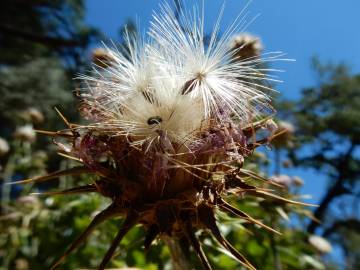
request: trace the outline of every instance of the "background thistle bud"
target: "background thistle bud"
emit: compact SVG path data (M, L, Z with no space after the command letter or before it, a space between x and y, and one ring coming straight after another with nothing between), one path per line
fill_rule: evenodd
M260 38L251 34L247 33L241 33L232 37L232 38L229 43L229 48L230 46L231 50L234 50L235 52L233 57L239 60L239 61L253 58L254 57L259 57L262 52L263 48L263 46Z
M293 147L293 138L295 131L295 127L289 122L283 121L279 121L277 130L276 131L280 134L272 141L272 145L273 145L278 148L284 147L288 147L289 148Z
M109 53L106 49L102 48L96 48L92 50L91 55L92 62L96 65L100 67L106 68L112 65L113 64L115 64L115 60L114 59Z
M36 138L36 134L31 124L28 124L23 126L17 127L14 133L14 137L17 139L24 141L31 142L35 142Z
M44 116L41 111L35 108L29 108L27 111L28 116L29 114L30 119L33 124L40 124L44 122Z
M0 157L5 155L9 152L10 148L10 147L7 141L4 139L0 137Z
M274 175L276 176L272 176L270 179L275 182L279 184L284 186L284 187L288 188L293 184L293 180L290 176L286 175Z
M294 176L293 179L293 181L294 185L300 187L304 185L304 180L298 176Z
M324 254L330 253L332 251L332 247L330 243L324 238L320 236L315 235L311 235L308 240L309 242L319 253Z

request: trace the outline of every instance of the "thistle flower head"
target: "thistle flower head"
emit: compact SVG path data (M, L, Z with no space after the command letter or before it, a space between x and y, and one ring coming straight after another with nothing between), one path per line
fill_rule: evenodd
M83 83L81 94L83 101L82 111L86 117L96 122L92 125L116 135L126 136L134 144L154 142L160 133L164 133L173 142L183 145L188 145L195 141L200 133L209 127L209 122L221 124L234 120L244 126L261 113L270 112L268 89L261 81L271 80L258 65L270 59L251 58L233 61L238 51L228 47L229 41L234 33L247 22L243 19L238 19L220 38L219 29L220 18L207 44L204 32L204 19L195 8L193 15L181 11L178 18L169 5L164 3L159 14L154 14L147 37L142 39L129 33L125 35L125 47L120 50L106 47L101 56L96 58L96 64L91 75L79 76Z
M222 236L217 226L215 208L276 233L274 229L229 204L225 199L228 194L247 195L286 202L297 203L245 182L248 178L265 183L265 188L269 185L280 186L270 180L242 168L244 159L250 155L256 147L267 143L277 134L270 130L268 137L257 140L255 131L267 127L268 119L254 120L265 109L270 109L269 96L264 92L267 88L263 82L271 79L259 65L264 61L274 59L274 55L264 58L237 59L227 45L233 33L246 24L246 20L240 18L220 38L218 21L209 42L205 42L203 17L196 10L190 15L183 11L176 17L169 5L164 3L159 14L155 14L146 38L141 38L125 33L126 46L120 49L106 47L90 75L79 76L82 81L80 111L91 123L84 126L71 124L60 114L70 130L55 132L43 132L56 138L60 137L69 141L66 145L55 141L64 155L80 162L81 166L52 173L46 176L25 180L18 183L42 182L64 175L93 174L98 177L89 184L50 194L67 194L95 192L111 199L112 203L95 217L88 227L53 266L55 267L85 239L102 222L115 216L124 216L124 222L99 267L104 269L122 238L134 225L141 224L146 230L144 247L148 249L155 238L168 237L187 240L197 254L205 269L212 269L195 234L200 229L206 230L245 267L254 269L250 262Z

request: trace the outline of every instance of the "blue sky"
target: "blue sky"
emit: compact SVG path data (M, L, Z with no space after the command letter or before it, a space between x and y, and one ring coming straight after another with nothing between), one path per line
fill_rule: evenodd
M315 77L310 68L310 58L316 54L322 60L326 61L330 60L336 62L343 61L347 63L356 71L360 71L360 0L354 0L259 0L253 0L248 9L251 15L261 14L252 25L248 28L248 32L256 34L262 38L266 51L285 51L289 57L296 59L296 63L289 63L283 64L279 67L286 69L286 73L280 77L285 81L278 88L285 97L294 98L298 97L299 91L302 87L312 85L315 81ZM152 10L156 10L161 0L133 0L129 1L109 0L104 1L94 0L87 0L87 19L91 24L100 28L110 38L118 38L118 28L129 19L139 18L141 26L145 29L151 17ZM225 11L222 22L223 26L230 25L249 0L205 0L205 21L208 32L212 29L212 25L217 17L221 6L225 1ZM190 0L186 2L199 2Z
M285 82L276 87L285 98L295 99L299 97L300 90L304 87L316 84L316 77L310 68L310 58L316 55L323 61L344 62L348 64L354 72L360 72L360 0L355 0L253 0L248 9L251 16L261 15L246 30L261 37L265 46L265 51L281 51L286 52L288 57L296 60L296 62L275 64L274 67L286 70L280 77ZM152 11L157 9L162 0L133 0L129 1L111 0L102 1L96 0L87 0L87 21L92 25L102 30L108 38L117 40L119 27L129 19L139 18L141 27L145 30L151 17ZM225 11L222 22L223 27L230 25L249 0L205 0L205 25L207 32L211 32L212 26L218 15L223 2L225 2ZM300 175L306 182L302 192L313 195L313 202L317 202L322 196L325 190L325 179L314 172L301 170L290 170L288 174ZM186 2L198 2L189 0Z

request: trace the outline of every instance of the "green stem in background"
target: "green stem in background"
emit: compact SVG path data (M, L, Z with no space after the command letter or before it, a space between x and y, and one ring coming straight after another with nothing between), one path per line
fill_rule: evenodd
M271 251L273 255L274 263L274 269L277 270L282 270L282 267L279 253L277 248L275 236L274 234L271 234L269 235L270 239L270 245ZM275 147L274 156L275 162L274 175L280 175L281 167L281 160L280 149L276 148ZM271 225L272 223L272 228L276 229L276 223L274 219L272 217L271 220L272 218Z
M15 169L17 163L16 160L20 158L22 153L17 150L22 148L20 141L15 140L14 143L14 147L15 151L13 155L11 155L7 161L6 165L2 174L1 177L3 181L2 185L1 204L1 213L3 214L7 213L8 207L10 201L11 191L12 186L10 185L9 185L11 181L11 177L14 175Z
M9 159L6 166L5 165L4 171L1 177L3 180L2 186L1 203L1 214L3 214L7 213L7 207L10 201L11 187L9 184L11 180L11 177L13 174L15 166L15 160L14 156L13 156L9 158Z
M179 240L175 238L165 237L162 238L162 239L168 247L169 248L172 261L172 269L175 270L185 270L192 269L189 260L190 259L185 253L181 244Z
M9 204L11 200L11 191L13 186L9 185L11 182L12 177L13 177L18 169L18 166L21 160L28 157L31 161L32 155L32 147L30 142L18 140L14 140L13 145L13 154L9 158L6 163L3 173L0 175L0 179L2 179L1 206L0 212L5 215L9 210ZM31 187L24 186L23 189L25 191L29 190ZM28 192L23 192L26 193Z
M269 233L270 241L270 247L273 254L274 262L274 270L282 270L282 266L279 253L277 248L276 241L276 235L272 233L270 235ZM270 223L272 224L272 228L276 229L276 223L274 220Z

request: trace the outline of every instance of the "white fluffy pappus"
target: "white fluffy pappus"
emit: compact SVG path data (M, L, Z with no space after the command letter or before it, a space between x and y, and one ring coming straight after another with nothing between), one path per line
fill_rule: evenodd
M168 136L172 142L183 144L194 141L199 131L207 127L210 122L222 123L235 119L241 125L245 125L263 109L272 108L269 104L270 99L266 92L271 89L262 81L277 81L265 73L272 70L260 67L263 63L277 59L282 54L274 53L261 58L256 57L238 61L233 57L235 53L228 46L231 36L248 25L246 14L240 14L227 31L220 36L220 18L216 23L208 44L205 42L204 27L204 15L195 8L191 14L181 12L176 16L169 5L165 3L158 14L154 13L146 41L126 33L125 38L125 46L123 50L105 48L113 62L105 67L95 66L91 76L79 76L83 83L82 96L87 117L95 121L91 126L105 130L115 135L127 136L134 145L156 140L160 131Z

